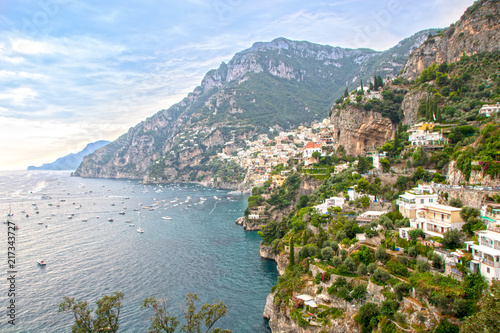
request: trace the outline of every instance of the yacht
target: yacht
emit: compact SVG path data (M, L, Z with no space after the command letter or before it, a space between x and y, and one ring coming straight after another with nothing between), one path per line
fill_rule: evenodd
M137 230L138 233L144 233L144 231L140 226Z

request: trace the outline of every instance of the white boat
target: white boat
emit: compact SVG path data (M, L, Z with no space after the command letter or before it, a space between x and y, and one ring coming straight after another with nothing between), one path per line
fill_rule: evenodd
M108 219L109 222L113 222L114 220L111 218Z
M125 212L123 211L118 213L121 215L125 215Z
M137 230L138 233L144 233L144 231L140 226Z
M82 219L82 222L87 222L89 220L87 219Z
M132 224L129 224L129 227L134 227L136 225Z
M167 220L171 220L171 217L167 216L163 216L165 217L162 217L162 219Z
M42 266L46 266L46 261L44 260L40 260L36 262L38 263L38 265Z
M125 220L126 223L131 223L133 221L129 220Z

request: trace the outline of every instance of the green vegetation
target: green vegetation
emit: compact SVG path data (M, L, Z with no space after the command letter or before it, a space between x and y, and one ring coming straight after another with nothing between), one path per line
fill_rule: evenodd
M123 293L116 292L111 295L106 295L97 301L97 309L94 311L97 316L92 316L92 310L88 308L88 303L85 301L75 301L75 298L64 297L64 301L59 306L59 312L71 312L74 317L74 324L71 332L78 333L111 332L118 332L120 311L122 308ZM188 294L185 299L184 318L186 322L181 329L185 333L199 333L203 327L204 332L219 333L231 333L231 331L218 328L212 328L218 320L226 315L227 311L227 306L219 300L212 304L203 304L201 310L197 311L195 303L200 300L197 294ZM180 323L176 316L170 314L167 310L167 306L165 300L158 301L153 297L145 299L142 306L144 308L148 308L154 311L154 316L150 319L151 323L149 332L156 333L163 332L174 333Z

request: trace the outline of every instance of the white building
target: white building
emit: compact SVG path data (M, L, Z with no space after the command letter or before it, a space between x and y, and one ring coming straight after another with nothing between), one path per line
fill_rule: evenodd
M333 197L326 199L324 203L321 204L314 207L318 212L320 214L327 214L328 212L328 208L331 207L338 207L342 208L345 202L345 198L341 197Z
M418 146L435 145L440 145L445 143L445 140L442 133L438 132L434 132L424 131L419 130L417 132L410 134L409 139L412 145Z
M498 112L500 107L500 103L495 104L497 105L483 105L481 109L479 110L479 114L485 115L486 117L490 117L493 113L497 113Z
M487 230L477 231L479 245L476 245L472 242L466 242L467 250L472 251L473 259L470 263L470 270L474 272L479 270L481 274L487 281L491 281L493 279L500 279L500 224L490 224Z
M433 190L431 186L427 185L418 185L418 187L406 192L402 195L400 195L396 203L399 207L399 210L404 217L411 219L416 219L417 214L417 209L421 208L425 205L438 203L438 196Z
M306 158L312 157L312 155L314 152L318 152L321 154L323 153L321 145L313 142L308 142L303 151L303 157Z
M372 155L373 161L373 165L376 169L380 170L380 159L385 157L387 155L384 153L380 153L382 154L377 153Z
M374 220L378 219L382 215L387 213L387 211L367 211L357 217L356 220L358 223L359 224L365 224L369 223Z

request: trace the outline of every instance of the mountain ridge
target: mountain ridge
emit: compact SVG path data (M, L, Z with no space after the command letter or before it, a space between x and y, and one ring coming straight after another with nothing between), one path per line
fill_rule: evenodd
M35 166L29 166L26 170L76 170L83 160L84 157L88 155L110 143L110 141L100 140L95 142L87 144L84 149L77 153L71 153L65 156L59 158L55 161L50 163L46 163L39 167Z
M106 148L85 158L74 175L86 177L123 178L145 179L150 175L153 164L161 164L163 170L156 173L164 181L188 181L193 173L193 167L199 168L215 154L223 149L226 142L238 142L234 148L242 147L245 140L257 134L267 133L273 129L288 129L326 118L334 102L346 88L356 88L363 79L367 82L374 74L393 77L399 73L411 51L419 45L433 29L422 31L402 41L392 48L384 52L367 49L346 49L300 41L292 41L281 37L269 42L256 42L249 48L237 53L228 63L222 62L219 68L208 71L199 85L181 101L166 110L162 110L135 126ZM192 134L191 142L185 142L187 132ZM207 172L199 174L206 178L210 176ZM228 129L239 134L227 133Z

